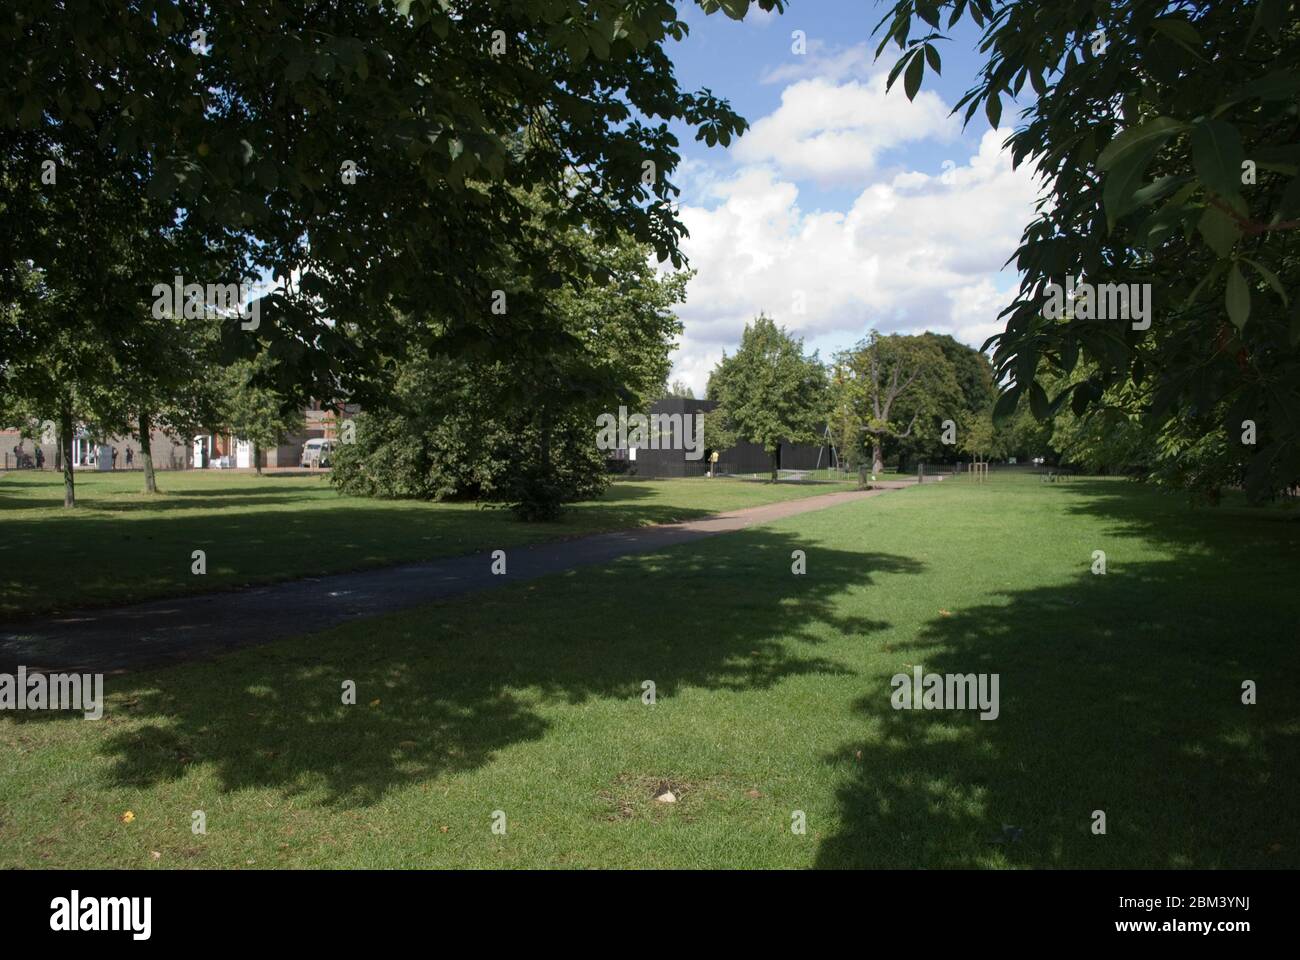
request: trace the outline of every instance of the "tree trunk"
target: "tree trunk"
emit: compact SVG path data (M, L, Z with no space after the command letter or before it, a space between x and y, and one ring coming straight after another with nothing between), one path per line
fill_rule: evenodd
M252 445L252 453L256 475L262 476L261 448L258 442L254 441Z
M777 443L774 449L768 451L772 461L771 476L771 482L776 483L778 480L781 444Z
M872 446L872 473L878 478L883 475L883 456L882 445L879 439L873 439Z
M151 450L151 419L149 414L142 412L139 417L140 448L140 458L144 476L144 491L148 494L157 494L155 473Z
M541 415L541 423L539 453L543 475L549 476L551 456L551 419L549 407L543 404Z
M70 406L65 405L60 412L60 446L62 454L64 485L64 508L75 508L75 491L74 468L72 452L73 442L73 429L72 414Z

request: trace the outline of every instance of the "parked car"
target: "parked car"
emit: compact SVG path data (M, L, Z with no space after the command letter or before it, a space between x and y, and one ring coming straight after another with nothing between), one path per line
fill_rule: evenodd
M317 438L309 440L304 444L300 462L302 468L329 467L331 455L334 445L333 441Z

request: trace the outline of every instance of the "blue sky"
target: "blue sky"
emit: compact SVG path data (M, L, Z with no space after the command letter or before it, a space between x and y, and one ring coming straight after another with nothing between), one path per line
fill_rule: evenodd
M691 233L683 248L698 271L679 314L686 327L673 372L701 394L709 371L724 349L733 350L746 321L762 309L827 355L864 337L868 330L946 332L976 346L999 327L995 320L1017 278L1003 266L1030 217L1037 188L1028 170L1013 171L1001 145L1016 114L1007 108L1001 131L991 131L981 111L966 129L948 113L976 76L978 32L965 23L942 45L943 74L929 73L916 102L907 101L899 84L886 96L882 81L897 52L891 46L876 62L871 32L886 7L844 0L794 0L785 15L750 15L742 22L704 14L692 3L677 4L692 31L686 41L667 45L683 89L711 88L751 123L751 131L727 148L707 147L679 129L683 162L673 179L682 189L682 219ZM792 52L794 30L805 33L807 53Z

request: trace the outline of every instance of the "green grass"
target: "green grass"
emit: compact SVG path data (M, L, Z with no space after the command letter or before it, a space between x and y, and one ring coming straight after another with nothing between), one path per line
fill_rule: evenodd
M103 721L14 713L0 720L0 867L596 867L1300 867L1300 693L1295 660L1300 534L1292 511L1198 510L1121 481L1080 479L1060 485L996 474L986 486L954 481L925 485L668 550L183 667L106 679L111 699ZM891 710L890 677L919 663L932 672L998 672L1001 715ZM670 807L651 798L666 780L682 797ZM357 682L358 706L340 705L340 684ZM1245 679L1258 682L1259 705L1240 703ZM792 550L807 551L807 575L791 575ZM191 834L191 811L207 812L208 835ZM1108 574L1091 574L1092 551L1107 551ZM1106 836L1089 832L1096 809L1107 814ZM641 703L642 681L657 684L657 704ZM490 832L495 810L507 814L507 835ZM790 831L792 811L807 815L806 835Z
M338 495L323 476L196 471L159 473L160 496L142 494L140 472L78 474L76 509L63 509L61 477L53 472L11 471L0 475L0 619L88 605L115 603L426 559L679 520L766 503L853 488L852 484L760 484L722 479L617 481L600 500L573 505L558 524L527 524L516 521L508 510L475 505L371 500ZM191 575L192 550L206 551L207 576Z

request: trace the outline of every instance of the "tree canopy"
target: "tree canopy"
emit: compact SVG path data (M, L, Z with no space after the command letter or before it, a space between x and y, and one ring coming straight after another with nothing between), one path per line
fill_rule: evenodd
M30 238L70 247L87 211L44 203L32 189L48 160L62 176L43 190L66 190L93 165L96 182L114 183L129 206L163 205L184 229L205 237L233 231L247 241L225 265L230 272L285 280L262 306L263 322L287 381L305 397L344 390L361 403L384 379L378 361L408 345L458 351L549 352L565 336L535 312L539 296L593 270L578 247L554 244L555 233L578 226L607 242L624 233L680 266L683 229L672 208L678 142L667 124L680 120L708 144L728 144L745 122L710 91L681 89L664 46L688 32L672 4L621 0L480 0L184 5L165 0L87 7L75 16L39 0L18 0L0 23L0 151L5 168L0 203L7 224L0 271L27 257L43 266ZM743 18L749 0L698 0L705 10ZM538 192L549 202L540 222L522 196ZM511 264L514 288L498 287L502 264ZM755 0L763 10L782 9L781 0ZM171 264L155 263L161 281Z
M719 405L705 421L705 444L711 449L720 449L739 439L761 446L772 460L772 480L777 478L782 444L819 441L827 421L827 374L815 351L805 356L802 342L763 314L745 327L736 354L722 357L708 379L708 397Z
M1044 195L1013 259L1023 277L1016 298L1005 310L1006 330L992 339L1002 418L1024 397L1041 420L1070 403L1075 413L1104 406L1123 384L1132 384L1136 414L1154 435L1167 425L1189 437L1218 436L1235 468L1222 475L1258 499L1295 483L1300 476L1300 314L1294 287L1300 225L1300 145L1297 141L1300 28L1288 0L1109 0L899 0L880 23L880 52L892 42L903 52L890 77L914 98L928 70L941 70L940 43L955 24L968 17L985 31L979 46L985 57L975 83L957 105L968 123L980 108L995 127L1019 94L1034 94L1008 141L1016 164L1031 163L1043 178ZM1081 276L1093 284L1135 284L1149 292L1147 320L1095 316L1092 309L1045 317L1050 287ZM1259 442L1244 446L1240 440L1245 419L1259 422ZM1185 443L1153 451L1155 458L1180 455ZM1067 376L1087 363L1088 377Z

